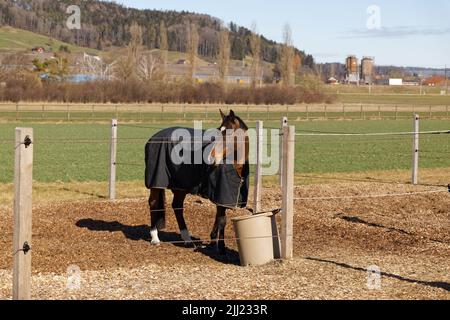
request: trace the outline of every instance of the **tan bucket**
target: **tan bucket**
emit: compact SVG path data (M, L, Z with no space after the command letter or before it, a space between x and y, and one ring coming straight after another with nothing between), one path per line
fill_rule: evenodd
M234 218L232 219L237 240L237 244L239 252L241 265L246 266L252 265L253 266L262 265L271 262L274 258L274 248L278 242L278 239L274 239L274 234L278 234L273 229L273 214L270 213Z

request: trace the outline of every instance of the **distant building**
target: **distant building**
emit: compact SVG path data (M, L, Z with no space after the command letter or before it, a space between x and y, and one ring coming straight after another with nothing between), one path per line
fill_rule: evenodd
M361 79L363 84L372 84L374 80L374 58L372 57L364 57L361 62Z
M346 82L350 84L355 84L359 85L360 79L358 60L356 56L352 55L347 57L346 62Z
M443 76L433 76L428 78L423 81L423 85L428 86L434 87L441 86L445 84L445 77Z
M397 78L390 78L389 81L389 86L402 86L403 84L403 79Z
M340 83L339 82L336 78L332 77L330 77L327 81L328 84L336 85Z
M30 50L34 53L44 53L45 51L46 50L42 47L35 47Z

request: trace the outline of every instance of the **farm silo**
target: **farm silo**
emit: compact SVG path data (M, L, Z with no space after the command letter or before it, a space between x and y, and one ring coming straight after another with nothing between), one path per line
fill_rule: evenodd
M374 58L370 57L364 57L361 62L361 77L364 83L367 84L371 84L373 83L374 69Z
M358 60L356 56L352 55L347 57L346 62L346 77L347 83L350 83L359 84L360 76L359 78L359 73Z

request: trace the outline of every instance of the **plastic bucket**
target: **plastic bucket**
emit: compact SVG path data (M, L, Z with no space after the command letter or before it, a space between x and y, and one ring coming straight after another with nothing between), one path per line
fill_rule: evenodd
M257 215L234 218L232 219L237 241L241 265L246 266L253 265L251 266L263 265L271 262L274 258L274 235L272 219L274 214L270 213Z

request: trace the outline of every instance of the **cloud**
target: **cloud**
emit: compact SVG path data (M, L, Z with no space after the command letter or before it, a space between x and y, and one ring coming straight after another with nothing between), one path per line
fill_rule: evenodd
M339 38L402 38L418 36L440 36L450 34L450 27L443 28L429 27L402 26L401 26L397 26L393 27L383 27L379 29L353 29L348 32Z

